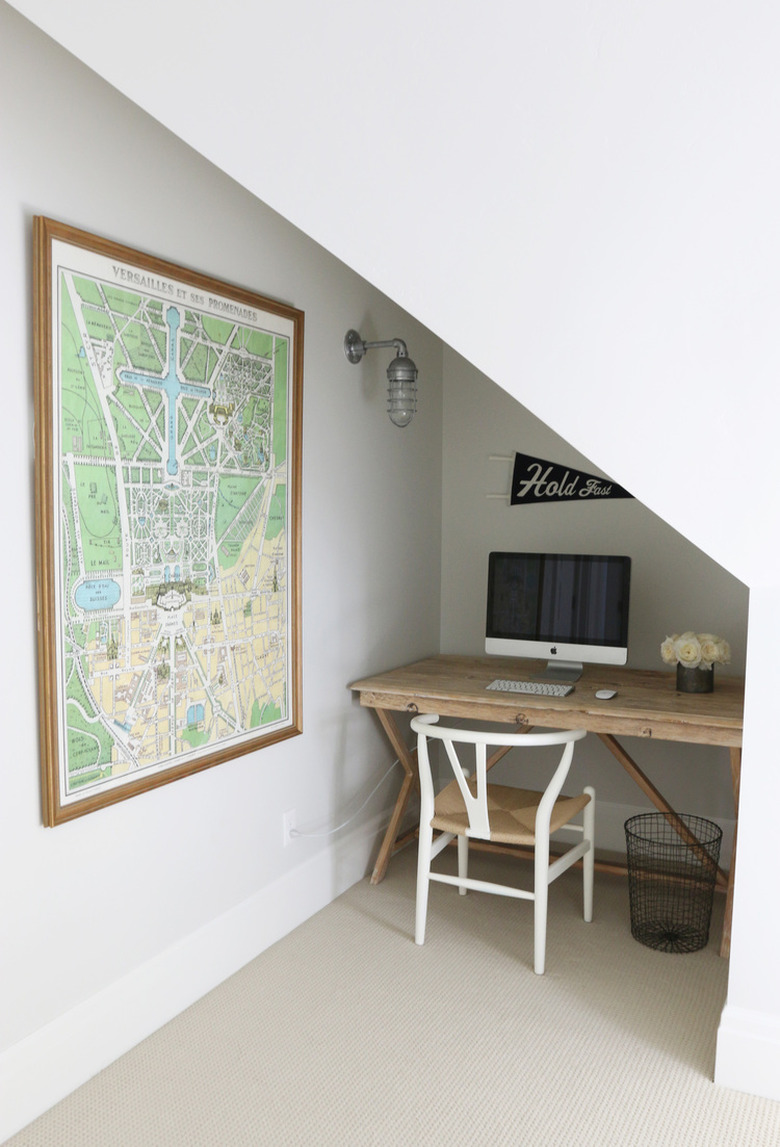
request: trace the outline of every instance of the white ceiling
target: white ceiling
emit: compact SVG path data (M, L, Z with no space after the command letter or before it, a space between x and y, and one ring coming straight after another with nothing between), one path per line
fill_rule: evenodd
M526 0L415 0L250 2L246 0L138 0L120 7L93 0L16 0L12 5L201 153L386 292L706 551L750 584L766 578L767 522L776 520L774 466L777 414L780 167L778 163L778 6L663 0L645 6L613 0L532 4Z

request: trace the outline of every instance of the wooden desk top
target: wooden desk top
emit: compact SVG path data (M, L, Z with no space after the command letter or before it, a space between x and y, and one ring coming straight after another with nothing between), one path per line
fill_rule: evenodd
M621 667L586 665L572 693L563 698L488 692L486 686L496 678L525 679L542 672L545 663L493 656L468 656L441 654L354 682L348 688L359 693L361 705L376 709L425 713L541 727L582 728L599 733L684 742L740 747L742 742L744 679L715 674L715 691L710 694L678 694L674 670L640 670ZM596 689L615 688L618 694L611 700L597 700Z

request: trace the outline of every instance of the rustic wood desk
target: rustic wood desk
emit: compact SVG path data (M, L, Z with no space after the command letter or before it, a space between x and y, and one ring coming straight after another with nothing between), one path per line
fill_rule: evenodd
M405 772L404 778L371 878L374 885L384 877L391 855L415 834L397 835L417 775L413 750L405 744L395 713L437 713L441 716L503 722L522 727L584 728L596 734L655 806L675 821L677 814L616 738L621 736L723 746L729 748L735 813L738 806L743 718L744 684L742 678L719 676L712 694L678 694L674 673L587 665L573 692L564 698L489 692L486 686L495 678L531 677L543 669L543 662L522 662L522 673L516 659L442 654L351 683L349 688L358 693L361 705L375 710ZM734 853L728 875L718 872L718 886L727 896L720 955L729 954L734 867ZM617 689L617 696L610 700L597 700L595 690L604 688ZM598 869L626 873L626 867L600 862ZM686 830L681 821L676 821L683 836Z

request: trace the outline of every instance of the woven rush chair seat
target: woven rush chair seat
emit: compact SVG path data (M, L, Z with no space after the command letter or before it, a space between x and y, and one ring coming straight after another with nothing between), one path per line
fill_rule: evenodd
M417 735L418 761L421 791L415 931L416 944L424 944L430 881L454 885L463 896L469 889L534 901L534 972L542 975L545 969L548 886L579 859L583 862L583 917L587 923L592 919L594 862L594 790L588 786L574 798L560 795L571 764L575 742L586 736L585 730L550 731L541 733L495 732L484 729L453 728L440 725L438 715L425 714L412 718L411 727ZM468 847L470 838L532 847L534 859L533 891L468 877ZM519 749L522 758L532 748L555 745L562 747L561 755L544 792L488 783L487 747ZM435 798L428 746L429 741L440 741L454 778ZM432 869L432 862L454 838L458 844L458 876ZM580 840L560 855L550 859L550 833L573 832ZM459 753L465 746L472 750L475 767L472 775L463 767Z
M535 823L542 792L489 783L487 797L490 831L489 839L493 842L531 846L535 843ZM457 781L453 780L435 798L434 815L430 823L433 829L458 835L465 834L469 827L469 818ZM584 809L590 798L588 794L582 793L572 797L559 797L554 803L550 820L550 833L558 831ZM476 796L477 778L469 778L467 784L471 792Z

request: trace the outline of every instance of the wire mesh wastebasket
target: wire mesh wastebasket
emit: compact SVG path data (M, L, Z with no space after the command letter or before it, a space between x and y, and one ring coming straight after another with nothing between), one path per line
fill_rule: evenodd
M628 868L631 930L633 937L646 946L665 952L688 953L707 946L722 834L717 824L698 816L652 813L632 816L625 823Z

